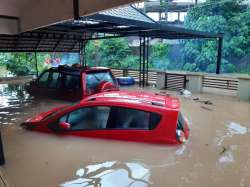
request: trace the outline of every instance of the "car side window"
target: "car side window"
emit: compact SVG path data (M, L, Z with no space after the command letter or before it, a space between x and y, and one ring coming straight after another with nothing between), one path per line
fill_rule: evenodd
M112 107L110 114L109 119L107 126L107 128L114 129L145 129L150 130L155 128L160 121L161 117L159 114L144 111L140 110L126 108L118 107Z
M49 87L52 88L58 88L59 84L59 73L57 72L51 72L51 75L49 83Z
M65 74L64 77L64 86L68 89L79 89L80 87L80 76L68 75Z
M73 111L67 115L64 116L59 119L59 122L66 122L70 124L71 126L71 130L88 130L101 129L105 129L106 127L110 111L110 107L107 107L100 106L96 107L87 107L78 109L74 111Z
M47 86L49 76L49 72L48 71L44 73L43 73L39 79L39 84L42 86Z

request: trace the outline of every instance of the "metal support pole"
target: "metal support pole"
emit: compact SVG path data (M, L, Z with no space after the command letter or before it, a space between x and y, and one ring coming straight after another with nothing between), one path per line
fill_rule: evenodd
M83 53L82 55L83 51L83 41L79 41L79 52L80 64L83 65Z
M145 35L143 38L143 79L142 84L144 88L145 86L145 59L146 61L145 52L146 52L145 49L145 42L146 44L145 39Z
M141 60L142 62L141 52L142 48L141 43L141 36L140 39L140 47L139 51L140 49L139 56L140 54L139 59L139 86L141 86Z
M37 54L37 52L35 52L35 53L35 61L36 69L36 73L37 79L39 75L38 68Z
M83 43L83 62L85 68L87 66L86 57L86 40L84 40Z
M4 153L2 139L1 134L1 130L0 132L0 165L4 165L5 163Z
M148 82L149 76L148 71L149 73L149 38L147 39L146 52L146 63L147 61L146 66L146 84L148 87Z
M73 0L73 8L74 20L79 20L79 16L80 18L79 13L79 0Z
M223 41L223 37L220 37L216 40L218 40L218 48L217 59L216 70L216 74L220 74L221 70L221 66L222 52Z

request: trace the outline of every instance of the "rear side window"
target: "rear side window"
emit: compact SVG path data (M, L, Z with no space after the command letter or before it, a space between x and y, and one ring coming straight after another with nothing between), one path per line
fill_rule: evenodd
M65 88L72 89L76 89L80 88L80 76L73 75L69 75L65 74L63 77L63 80Z
M144 111L133 109L118 107L112 107L111 112L108 123L107 128L118 129L154 129L157 125L159 123L160 119L161 118L159 114L152 113Z

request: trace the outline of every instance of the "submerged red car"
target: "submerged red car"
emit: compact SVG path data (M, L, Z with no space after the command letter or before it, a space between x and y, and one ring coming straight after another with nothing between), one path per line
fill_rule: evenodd
M49 133L54 133L62 135L72 135L86 137L91 137L112 139L143 142L154 143L176 144L185 142L188 138L189 132L188 126L180 111L179 99L163 95L143 92L121 91L110 91L96 94L86 98L79 103L73 106L62 106L43 113L33 118L29 119L24 123L22 125L28 129Z
M51 68L43 72L37 79L32 81L27 85L26 84L26 89L30 94L38 96L47 96L59 99L74 101L80 100L90 95L107 90L118 90L118 84L110 69L103 67L83 67L79 65L73 66L60 66L55 68Z

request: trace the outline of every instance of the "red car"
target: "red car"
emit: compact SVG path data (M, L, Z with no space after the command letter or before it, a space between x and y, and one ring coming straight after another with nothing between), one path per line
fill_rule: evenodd
M74 101L80 100L90 95L107 90L118 90L118 84L110 69L102 67L95 67L91 68L78 66L68 67L70 66L59 66L59 67L46 70L38 77L38 79L33 81L26 85L26 89L29 93L33 95L48 96L53 97L59 99Z
M73 106L62 106L43 113L33 118L28 120L23 124L27 129L50 133L55 133L63 135L72 135L86 137L104 138L122 140L155 143L177 144L185 142L188 137L189 131L188 126L180 111L179 99L163 95L143 92L121 91L110 91L96 94L86 98L79 103Z

